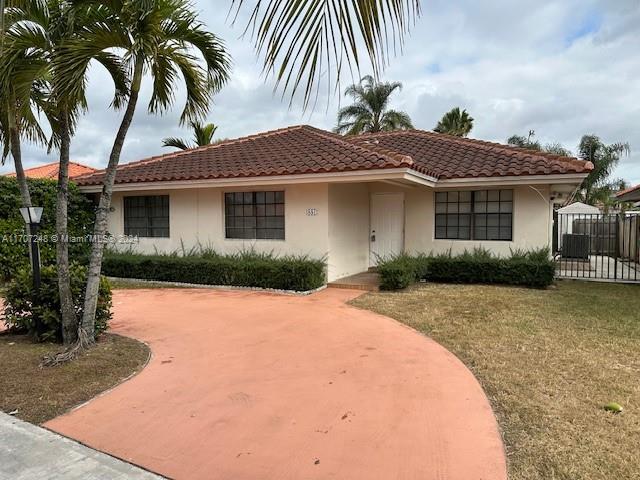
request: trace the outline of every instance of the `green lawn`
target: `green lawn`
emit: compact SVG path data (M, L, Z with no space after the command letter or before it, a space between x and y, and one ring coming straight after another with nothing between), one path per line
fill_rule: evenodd
M491 401L503 432L512 480L588 479L592 480L640 478L640 300L640 286L569 282L564 281L546 290L504 287L427 284L413 287L404 292L367 294L355 300L353 304L394 318L428 335L452 351L475 373ZM608 413L601 407L612 400L625 407L621 414Z

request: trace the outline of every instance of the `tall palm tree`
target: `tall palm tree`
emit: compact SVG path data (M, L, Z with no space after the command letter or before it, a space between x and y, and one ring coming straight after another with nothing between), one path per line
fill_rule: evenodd
M338 113L338 124L333 131L338 133L350 135L407 129L412 129L413 125L408 114L404 112L388 109L391 95L402 88L401 82L378 82L372 76L368 75L361 79L360 84L354 84L346 89L345 95L350 96L354 99L354 103L341 109Z
M85 90L86 82L86 65L83 74L78 76L79 81L73 95L67 95L61 91L65 80L60 74L58 58L68 42L79 39L80 31L85 36L95 23L105 20L102 12L95 8L86 8L80 3L80 8L71 1L48 0L16 2L9 15L9 24L0 77L25 98L30 92L32 101L39 98L34 93L34 86L45 85L47 90L46 101L41 109L47 117L53 133L49 146L59 148L60 158L56 208L57 258L57 273L61 308L63 341L68 344L74 342L77 336L78 322L70 287L67 223L68 197L68 171L70 144L78 115L86 108ZM97 52L90 59L100 62L111 75L116 85L115 107L121 104L127 91L127 77L125 69L118 57L108 52Z
M578 153L579 157L586 161L590 161L594 166L593 170L589 174L583 181L581 188L580 199L586 203L591 204L597 203L609 191L616 191L616 186L610 181L610 177L620 161L622 155L630 153L630 147L628 143L624 142L613 143L608 145L602 142L600 138L593 134L589 134L582 137L578 147Z
M123 116L113 144L105 174L94 227L94 238L101 238L105 235L116 172L123 146L137 107L142 80L146 73L151 76L153 88L148 108L151 113L162 113L172 106L177 82L184 80L187 96L181 116L181 122L196 120L207 114L212 96L228 79L230 62L221 41L203 26L188 0L111 0L91 3L105 9L105 21L95 24L85 36L94 40L89 45L83 37L65 44L57 66L66 78L64 94L74 97L77 83L83 79L84 71L76 65L85 65L98 51L107 52L114 48L123 49L131 70L130 89ZM79 331L81 347L93 343L96 310L104 245L100 242L93 242L90 256L82 320ZM114 15L118 21L109 21ZM194 51L201 57L200 62Z
M205 146L213 143L213 136L218 127L214 123L202 124L196 121L193 121L189 123L193 131L194 135L193 139L195 143L191 144L186 140L174 137L168 137L163 140L163 147L174 147L182 150L186 150L197 147Z
M466 109L461 111L459 107L456 107L443 115L442 119L438 123L434 129L435 132L448 134L453 136L466 137L472 129L474 120L468 113Z

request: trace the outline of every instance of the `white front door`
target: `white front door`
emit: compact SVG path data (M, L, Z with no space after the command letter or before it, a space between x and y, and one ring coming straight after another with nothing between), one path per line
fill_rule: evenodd
M376 193L371 195L370 248L370 265L375 267L381 258L385 258L402 253L404 249L404 193Z

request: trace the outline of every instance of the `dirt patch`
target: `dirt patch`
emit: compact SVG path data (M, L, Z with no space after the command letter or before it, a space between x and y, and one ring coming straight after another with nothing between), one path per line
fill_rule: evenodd
M44 355L59 351L62 346L54 344L33 344L26 335L0 334L0 410L8 413L15 412L16 417L34 423L39 424L51 419L111 388L143 368L149 359L150 351L145 344L133 339L113 334L103 334L96 345L73 362L52 368L41 368L39 365Z

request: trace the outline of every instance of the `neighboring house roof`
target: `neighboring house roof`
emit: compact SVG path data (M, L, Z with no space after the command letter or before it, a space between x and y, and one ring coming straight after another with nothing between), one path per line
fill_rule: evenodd
M565 214L599 214L600 210L598 207L582 203L583 202L575 202L559 209L558 208L558 213Z
M437 179L577 173L587 173L593 168L589 162L489 143L416 130L354 137L346 137L305 125L285 128L184 151L175 152L119 166L116 177L116 184L218 179L360 171L371 171L395 168L410 169ZM84 186L98 185L103 181L104 171L77 178L77 184Z
M59 171L59 162L54 162L25 170L25 174L27 178L40 179L57 179ZM82 164L74 162L69 162L69 178L74 178L79 176L93 173L99 170ZM16 176L15 172L7 174L7 176L14 177Z
M616 198L621 201L640 201L640 184L622 191L616 194Z

